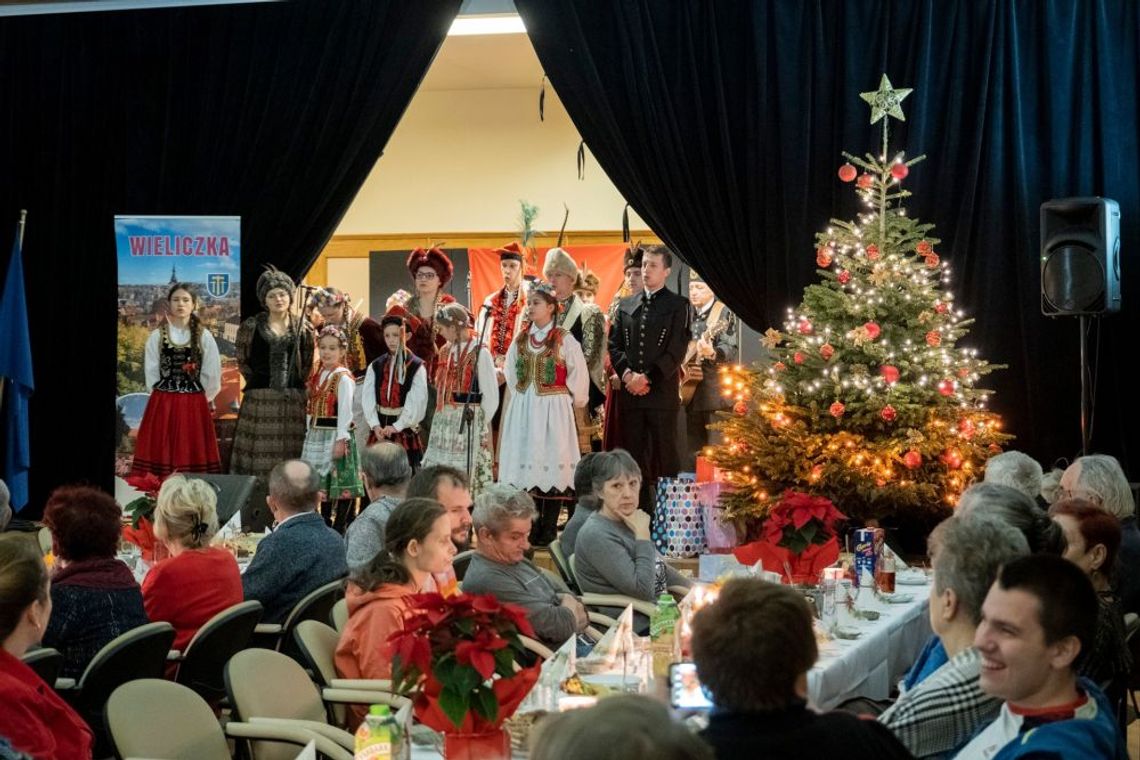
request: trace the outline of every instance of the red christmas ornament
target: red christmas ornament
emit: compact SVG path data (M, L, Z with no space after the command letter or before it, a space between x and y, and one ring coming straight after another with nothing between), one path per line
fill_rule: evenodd
M869 339L874 341L881 333L881 329L879 325L873 321L868 321L863 326L863 328L866 332Z
M781 372L786 370L786 364L781 361L777 361L773 366L776 371Z
M940 301L935 303L935 311L940 314L946 314L949 308L947 304Z
M825 361L830 359L834 355L835 351L834 347L827 343L824 343L820 348L820 354Z
M932 252L932 246L927 240L922 240L916 244L915 250L919 255L924 256Z
M883 420L887 422L892 422L897 418L897 413L893 406L888 404L881 409L880 415Z
M940 346L942 338L940 332L936 330L933 330L926 333L925 340L928 345L932 347Z
M972 420L964 417L959 420L958 425L959 433L967 440L972 439L976 432L976 426Z
M873 244L866 247L866 253L869 260L873 261L877 261L880 257L880 252L879 247Z
M963 461L961 453L956 449L947 449L942 456L942 460L950 469L957 470L962 466Z
M940 394L946 397L952 396L955 392L956 388L954 381L950 379L944 379L939 382L937 387Z
M868 189L872 186L874 178L868 173L865 172L859 176L856 183L858 188L863 189Z
M970 370L966 367L962 367L957 370L957 374L959 378L964 379L968 377Z
M851 273L847 270L843 270L838 274L837 278L839 283L843 285L847 284L851 278Z
M891 169L891 175L896 179L901 181L908 175L909 169L905 163L895 163Z
M805 359L805 355L801 352L798 351L793 354L793 359L794 363L798 365L803 363Z
M837 419L841 418L845 411L845 405L838 400L829 406L829 413Z
M909 450L903 457L903 464L909 469L914 470L921 466L922 462L922 456L917 450Z
M838 171L838 176L841 181L846 182L851 182L857 177L857 171L855 167L849 163L846 163L840 167Z
M991 443L988 447L989 451L995 454L1001 453L1001 446L995 443Z
M810 335L813 331L813 326L809 319L801 319L798 324L797 327L798 332L803 335Z
M833 259L831 248L824 246L817 249L817 255L816 262L819 267L824 268L829 267Z
M900 374L899 370L894 365L884 365L880 367L880 374L889 385L893 385L894 383L898 382Z
M734 412L739 416L743 416L747 411L747 404L743 401L737 401L733 408Z
M926 266L932 269L936 268L939 264L940 260L936 253L930 252L926 257Z
M822 464L818 464L813 467L811 471L811 475L812 479L817 480L821 477L824 469L824 467Z

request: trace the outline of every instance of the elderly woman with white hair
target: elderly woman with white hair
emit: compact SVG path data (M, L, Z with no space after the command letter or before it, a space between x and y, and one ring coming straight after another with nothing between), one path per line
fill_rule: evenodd
M1021 451L1005 451L986 460L984 482L1007 486L1020 491L1039 503L1042 507L1046 507L1041 497L1043 470L1040 464L1031 457Z
M1060 498L1074 498L1087 500L1120 520L1121 538L1116 576L1118 580L1117 592L1124 613L1133 612L1140 613L1140 562L1140 531L1138 527L1132 490L1127 478L1117 458L1107 455L1095 454L1077 458L1065 471L1060 482Z
M956 512L957 515L980 514L990 515L1019 530L1025 536L1031 554L1048 554L1060 556L1066 551L1066 540L1063 532L1057 524L1049 518L1048 514L1037 506L1035 501L1023 492L1008 486L985 482L974 484L961 494Z
M587 630L588 618L585 608L573 595L559 592L545 575L526 558L532 523L538 514L531 496L527 492L503 485L491 485L476 498L472 518L477 538L476 549L463 580L463 592L494 595L499 601L523 607L538 638L555 649L568 639Z

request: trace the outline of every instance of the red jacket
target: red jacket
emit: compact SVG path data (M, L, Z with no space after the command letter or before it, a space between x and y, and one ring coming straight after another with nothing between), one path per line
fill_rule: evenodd
M89 760L92 756L93 734L83 719L47 684L30 668L4 649L0 648L0 735L8 739L14 748L39 760Z
M244 598L239 569L233 555L223 549L211 547L200 550L187 550L175 557L161 561L150 570L142 584L143 601L148 618L153 622L169 622L175 629L174 649L184 650L199 628L212 617L223 610L242 602Z

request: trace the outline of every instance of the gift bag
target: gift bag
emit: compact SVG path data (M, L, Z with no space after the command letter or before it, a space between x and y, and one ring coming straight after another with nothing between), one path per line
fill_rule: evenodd
M694 557L704 552L706 548L703 514L699 496L699 488L695 483L669 478L660 478L657 484L655 513L653 522L652 537L659 552L665 557L682 558Z
M724 511L720 504L720 495L729 486L723 483L712 482L699 484L699 496L702 512L702 522L705 534L708 551L712 553L728 553L739 544L735 524L724 516Z

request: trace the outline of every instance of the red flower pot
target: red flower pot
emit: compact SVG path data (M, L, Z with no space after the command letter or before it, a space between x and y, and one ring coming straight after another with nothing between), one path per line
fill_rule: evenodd
M480 733L463 733L445 732L443 754L444 760L510 760L511 754L510 738L506 730L500 728Z

